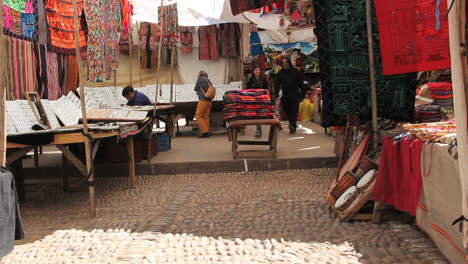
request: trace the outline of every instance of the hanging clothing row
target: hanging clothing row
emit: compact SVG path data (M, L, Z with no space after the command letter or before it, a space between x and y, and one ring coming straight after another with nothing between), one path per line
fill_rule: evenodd
M216 25L204 26L200 27L198 32L199 36L200 46L199 53L200 51L199 58L201 60L217 60L221 57L226 58L239 56L239 49L240 29L238 25L233 23L228 23L226 24L221 24L219 30Z
M5 0L3 4L4 22L3 26L5 34L20 40L47 45L47 51L55 54L44 53L43 59L60 62L61 55L76 55L76 49L73 4L72 0ZM77 0L77 7L79 22L79 44L81 51L81 55L88 59L88 81L99 82L105 78L109 79L112 72L118 68L117 56L119 44L119 32L126 36L130 32L132 8L128 0ZM42 81L46 78L40 68L38 68L40 72L34 75L41 76ZM56 82L69 82L68 76ZM69 63L63 65L75 65L69 58ZM53 86L55 79L52 83L48 82L48 86ZM44 81L35 84L45 85ZM55 68L51 63L48 67ZM74 78L69 83L75 83ZM17 90L16 95L21 96ZM30 44L24 44L26 48ZM48 75L47 78L55 78Z
M24 92L38 92L41 98L55 100L59 98L62 94L67 94L78 86L78 64L75 55L62 55L49 51L46 45L39 44L26 41L15 38L5 37L5 48L6 52L5 61L5 80L7 84L7 100L20 99L24 99Z

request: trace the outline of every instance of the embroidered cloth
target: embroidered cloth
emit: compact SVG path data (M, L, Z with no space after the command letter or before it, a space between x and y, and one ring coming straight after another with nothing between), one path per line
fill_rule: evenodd
M380 47L382 55L383 75L390 75L413 72L437 70L451 67L449 48L448 22L447 11L447 0L430 0L418 1L396 0L376 0L375 5L377 16L380 40Z
M74 26L74 18L73 5L71 0L45 0L45 11L48 27L48 43L50 51L60 54L69 54L71 55L76 54L76 50ZM81 25L80 28L80 46L83 51L86 46L86 37ZM78 16L81 17L83 6L83 1L78 0L77 2Z

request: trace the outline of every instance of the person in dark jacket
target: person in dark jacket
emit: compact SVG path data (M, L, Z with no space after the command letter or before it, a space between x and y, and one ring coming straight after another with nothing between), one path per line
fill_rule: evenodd
M269 90L268 82L267 81L260 67L256 66L253 71L253 75L247 82L247 89L264 89ZM256 132L255 137L260 138L262 135L262 130L261 125L257 125L256 128Z
M282 92L281 103L289 122L289 129L291 134L294 134L296 132L297 124L297 117L299 105L299 101L304 94L303 87L303 80L302 75L298 69L292 66L291 61L287 58L282 58L281 62L282 64L282 69L277 73L275 81L275 97L276 99L279 95L280 88Z
M134 90L132 86L129 85L124 88L122 92L122 96L126 98L128 100L127 105L132 106L147 106L152 105L152 104L149 98L144 94Z
M195 116L201 133L196 136L200 137L209 137L210 125L210 115L212 104L212 100L204 95L208 90L211 84L211 83L206 72L200 71L198 75L198 78L194 89L197 94L199 98L198 102Z

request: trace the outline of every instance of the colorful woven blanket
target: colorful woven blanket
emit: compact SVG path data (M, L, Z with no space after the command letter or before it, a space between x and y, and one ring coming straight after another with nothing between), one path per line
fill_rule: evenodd
M5 0L3 6L4 23L3 25L5 34L13 37L29 41L36 41L38 28L37 21L37 0Z
M63 0L57 1L49 0L45 2L45 13L47 20L49 40L48 42L50 51L61 54L67 54L71 55L76 54L74 24L74 18L73 5L71 0ZM84 51L86 47L86 37L82 27L80 27L80 48ZM77 0L78 17L81 17L83 6L83 1Z

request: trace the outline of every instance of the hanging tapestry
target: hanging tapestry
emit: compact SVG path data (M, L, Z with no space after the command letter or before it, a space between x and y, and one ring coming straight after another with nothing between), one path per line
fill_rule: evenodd
M199 47L199 60L218 60L220 57L219 53L218 36L218 29L216 25L211 25L209 26L201 26L198 31L200 44Z
M346 114L353 113L358 114L362 123L371 120L372 104L371 98L367 42L365 0L345 0L341 1L315 0L316 20L319 59L323 97L323 116L322 125L325 127L346 125ZM374 31L375 72L377 91L377 105L379 117L391 119L398 121L413 121L413 116L416 85L416 74L411 74L388 76L383 76L381 66L381 57L380 59L378 32ZM372 22L375 31L377 28L374 9L374 13Z
M309 27L314 26L315 22L315 17L313 4L313 0L286 0L284 16L289 20L290 24L289 29L295 29L305 27Z
M121 17L121 14L118 0L86 0L83 6L87 21L88 29L88 44L87 48L88 70L88 80L92 82L102 82L104 78L109 80L114 70L117 70L118 66L118 58L119 30L118 30Z
M269 70L273 69L275 73L281 69L281 57L289 57L291 60L294 66L307 73L319 71L319 62L318 57L317 46L315 43L305 42L295 42L297 43L283 44L264 44L263 48L265 55L265 59L266 69Z
M159 23L163 23L162 30L162 46L169 46L177 43L178 37L178 19L177 4L159 7L158 12L158 19Z
M281 57L290 57L292 62L293 66L300 68L301 64L300 57L301 47L299 42L294 43L286 44L263 44L263 48L265 55L265 59L267 70L272 70L277 73L281 68Z
M376 0L375 2L380 38L380 46L382 53L383 74L388 75L422 71L428 71L449 68L451 67L448 27L447 4L447 0L433 0L417 1L395 0Z
M11 100L14 99L23 99L25 92L37 92L36 64L36 60L33 47L34 43L15 38L5 37L4 44L6 58L5 63L5 67L4 78L8 88L7 91L7 99Z
M192 53L193 39L193 34L195 31L195 27L179 27L180 34L181 50L182 54L190 54Z
M230 5L231 7L232 13L234 16L244 12L256 9L273 4L278 3L283 1L273 0L237 0L235 1L230 1Z
M240 34L240 29L237 23L226 23L224 24L220 24L219 27L220 50L221 57L225 58L234 57L239 57L239 41L241 37Z
M9 36L29 41L36 41L38 36L37 35L38 30L37 25L37 0L7 0L3 2L4 29L4 33Z
M48 27L48 42L50 51L60 54L76 54L75 34L73 5L71 0L45 0L45 8ZM86 36L81 26L80 29L80 46L83 51L86 45ZM78 16L81 17L83 1L77 1Z

